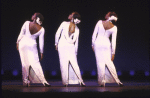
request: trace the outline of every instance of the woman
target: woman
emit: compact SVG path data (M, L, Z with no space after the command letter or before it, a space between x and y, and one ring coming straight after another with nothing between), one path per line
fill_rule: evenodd
M79 30L76 24L80 23L80 19L79 21L80 16L77 12L73 12L73 13L69 15L68 20L69 18L70 22L65 22L67 21L62 22L56 33L55 38L55 46L56 50L58 50L60 62L60 66L62 79L63 85L67 86L69 84L79 84L79 82L81 86L85 86L84 82L83 81L81 76L79 67L78 66L77 59L76 55L77 55L78 46Z
M123 86L123 85L118 78L115 67L113 63L114 58L115 54L116 42L117 30L117 26L112 23L112 21L117 21L117 16L115 12L108 12L105 17L106 20L99 20L96 25L93 33L92 40L92 46L93 50L95 53L97 65L98 77L98 84L101 86L105 86L105 83L111 83L116 82L118 85ZM112 38L111 43L109 39L109 38L112 34Z
M28 21L25 22L22 27L19 35L17 41L17 50L19 50L22 66L23 84L25 86L29 86L30 84L30 82L35 83L41 83L45 86L50 86L50 84L45 80L41 65L40 64L39 60L37 47L36 38L39 37L39 45L41 56L41 60L43 59L43 55L44 41L44 35L45 31L43 27L41 25L44 18L41 13L36 13L31 17L32 22Z

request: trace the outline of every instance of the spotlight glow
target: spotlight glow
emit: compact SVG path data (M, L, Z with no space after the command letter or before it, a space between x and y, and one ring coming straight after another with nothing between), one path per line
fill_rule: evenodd
M145 76L149 76L149 71L145 71Z
M56 74L56 71L52 71L51 74L52 76L56 76L57 72Z
M13 70L12 74L14 75L12 76L17 76L18 74L18 70L14 69L16 70Z
M91 73L92 76L95 76L96 74L97 73L93 70Z
M131 70L130 73L131 76L134 76L135 75L135 71L133 70Z
M117 73L118 76L121 76L122 74L121 70L120 72L119 70Z

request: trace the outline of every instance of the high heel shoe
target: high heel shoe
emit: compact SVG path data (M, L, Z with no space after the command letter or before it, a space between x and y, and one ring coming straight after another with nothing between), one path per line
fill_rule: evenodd
M100 87L105 87L105 85L100 85Z
M28 83L23 83L24 88L25 87L29 87L31 85Z
M122 87L124 86L123 83L119 83L119 86Z
M105 87L105 84L101 84L103 85L100 85L100 87Z
M84 83L80 82L80 86L82 87L86 87L86 85Z
M30 82L25 83L24 81L23 83L24 88L25 87L29 87L30 86Z
M66 87L69 85L64 85Z
M51 87L51 85L46 83L44 83L44 86L47 87Z
M86 85L81 83L81 87L86 87Z
M31 84L27 83L27 87L31 86L29 85Z
M106 81L104 80L103 80L100 86L101 87L105 87L105 85Z

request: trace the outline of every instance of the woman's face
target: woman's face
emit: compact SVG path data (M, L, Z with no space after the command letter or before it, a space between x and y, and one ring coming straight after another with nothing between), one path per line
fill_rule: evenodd
M33 16L32 14L31 20L32 20L36 19L36 12Z
M68 17L69 21L70 20L73 18L74 13L75 12L71 13Z

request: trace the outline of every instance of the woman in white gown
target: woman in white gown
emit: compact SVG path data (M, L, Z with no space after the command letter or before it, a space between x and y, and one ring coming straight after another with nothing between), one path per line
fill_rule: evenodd
M31 83L41 83L45 86L47 86L49 87L50 85L45 79L39 59L37 47L36 38L39 37L39 45L41 56L41 60L43 59L43 55L44 41L44 35L45 31L43 27L39 25L41 25L44 18L41 13L36 13L32 16L31 20L33 20L32 22L28 21L25 22L22 27L19 35L17 41L17 50L19 50L20 57L21 59L22 67L23 85L25 86L29 86L31 81Z
M113 21L117 21L117 16L115 12L108 12L105 17L106 20L99 20L96 25L92 36L92 46L93 50L95 53L96 60L97 64L98 80L98 84L101 86L105 86L105 83L116 83L120 86L124 86L123 85L118 78L115 67L113 63L114 58L115 54L116 42L117 30L117 26L116 26L111 22ZM109 39L109 38L111 34L112 36L112 38L111 43Z
M65 22L67 21L62 22L56 33L55 38L55 44L56 50L58 50L59 55L60 65L62 80L63 85L67 86L69 84L79 84L79 82L81 86L85 86L84 82L83 81L81 76L79 66L78 68L77 57L78 43L79 33L79 29L76 24L78 24L80 22L79 17L80 19L80 15L76 12L73 12L73 13L69 15L68 20L69 18L70 22Z

